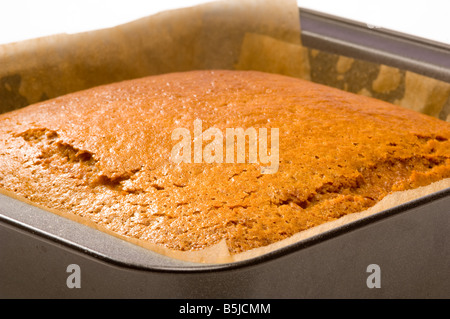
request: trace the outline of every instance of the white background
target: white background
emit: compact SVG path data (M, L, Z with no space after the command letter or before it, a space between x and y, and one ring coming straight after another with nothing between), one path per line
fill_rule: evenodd
M211 0L160 0L156 1L132 0L78 0L74 1L58 0L1 0L0 11L0 44L59 33L73 33L114 26L123 23L162 11L170 9L191 6ZM369 0L298 0L298 6L303 7L394 30L444 43L450 45L450 0Z

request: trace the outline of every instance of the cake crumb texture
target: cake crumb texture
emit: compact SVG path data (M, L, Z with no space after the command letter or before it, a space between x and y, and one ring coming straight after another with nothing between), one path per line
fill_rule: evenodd
M0 115L0 187L50 209L78 215L118 234L182 251L203 249L225 239L231 252L237 253L273 243L315 226L370 207L390 193L424 186L450 176L450 124L440 120L391 104L290 77L251 71L223 71L217 70L172 73L106 85L67 95ZM279 168L275 174L262 174L259 163L173 163L170 152L176 143L170 137L175 128L186 128L192 132L195 119L202 120L203 130L214 126L225 132L225 128L279 128Z

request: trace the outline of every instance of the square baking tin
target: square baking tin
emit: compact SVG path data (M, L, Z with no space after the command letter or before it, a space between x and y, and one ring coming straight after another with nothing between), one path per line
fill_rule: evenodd
M413 201L359 220L256 258L235 263L210 265L184 262L163 256L112 236L9 197L0 194L0 298L232 298L236 299L261 298L450 298L450 188ZM303 45L308 47L405 69L450 83L450 46L379 29L370 29L365 25L300 8ZM81 288L69 288L68 279L71 274L70 265L79 265ZM377 269L375 282L373 269Z

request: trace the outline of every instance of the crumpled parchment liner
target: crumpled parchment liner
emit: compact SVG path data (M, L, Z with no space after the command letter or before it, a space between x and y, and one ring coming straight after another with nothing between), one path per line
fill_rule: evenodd
M398 105L444 120L449 120L450 108L450 83L445 82L411 72L388 66L338 55L313 49L308 49L309 63L311 71L311 81L338 88L353 93L369 96Z
M450 122L450 84L411 72L306 47L301 44L298 2L291 0L260 1L256 0L230 0L209 3L194 7L168 11L112 28L71 35L59 35L0 46L0 113L20 108L33 103L95 86L149 75L198 69L221 69L254 70L277 73L308 80L355 93L369 96L406 107ZM192 262L207 263L226 263L252 258L321 233L352 221L431 193L450 187L450 178L428 186L404 192L393 193L365 212L348 215L337 220L309 229L277 243L235 255L230 255L225 241L203 250L187 252L176 251L136 239L122 237L87 220L57 211L53 212L167 256Z
M255 70L272 73L276 73L307 80L311 80L310 73L310 68L307 48L300 45L286 42L264 35L247 33L243 40L239 60L235 65L235 69L240 70Z

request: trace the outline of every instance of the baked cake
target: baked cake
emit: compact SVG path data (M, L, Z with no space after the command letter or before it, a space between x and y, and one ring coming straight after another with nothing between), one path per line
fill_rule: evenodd
M0 188L48 209L76 215L116 234L139 239L180 251L201 250L225 239L231 253L239 253L279 241L307 229L371 207L390 193L419 187L450 177L450 123L381 101L286 76L250 71L207 70L165 74L106 85L63 96L0 115ZM190 161L174 161L173 148L181 141L172 135L178 128L192 133L190 145L195 145L195 124L201 122L203 133L210 128L223 133L223 143L227 128L254 129L257 133L267 128L267 143L272 146L271 133L278 132L276 170L267 174L262 168L267 166L259 156L257 161L251 160L250 145L244 161L225 161L195 161L193 152ZM212 140L201 142L205 149Z

